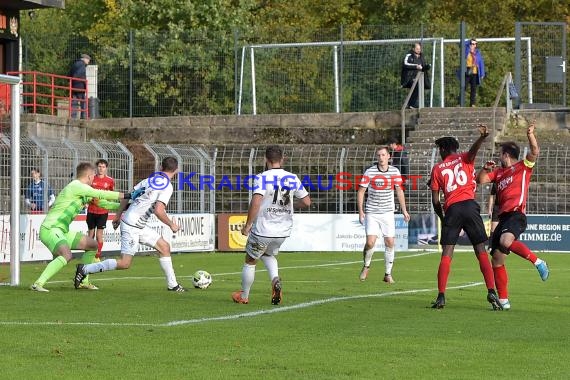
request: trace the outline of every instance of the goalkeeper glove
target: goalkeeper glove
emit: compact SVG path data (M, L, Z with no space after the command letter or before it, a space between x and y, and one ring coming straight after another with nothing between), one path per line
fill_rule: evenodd
M129 199L134 200L141 196L145 192L146 188L142 187L141 188L133 190L130 194L125 194L129 196L124 199Z

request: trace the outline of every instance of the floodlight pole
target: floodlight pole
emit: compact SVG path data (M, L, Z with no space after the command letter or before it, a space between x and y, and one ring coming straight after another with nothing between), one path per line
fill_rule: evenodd
M10 230L10 256L11 286L18 286L20 282L20 259L19 255L20 235L20 144L20 94L18 87L21 81L19 77L0 74L0 82L10 84L11 86L11 184L11 199Z

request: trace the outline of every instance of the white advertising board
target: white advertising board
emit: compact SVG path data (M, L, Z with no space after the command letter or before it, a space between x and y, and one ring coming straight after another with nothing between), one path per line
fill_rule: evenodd
M148 226L162 234L165 240L170 243L172 252L214 251L215 227L215 219L213 214L171 214L171 217L175 218L181 229L178 233L174 234L161 222L153 215L149 220ZM38 261L51 260L53 256L39 239L39 232L40 226L46 215L20 215L20 261ZM0 262L10 262L9 250L10 224L8 215L0 215L0 250ZM120 252L120 229L114 230L111 223L112 217L110 215L104 234L103 252ZM70 226L70 230L77 231L87 234L87 226L85 220L86 215L78 215ZM151 248L141 246L141 251L152 251Z
M291 237L286 240L280 249L283 251L362 251L366 240L366 236L364 226L360 224L358 214L294 214L294 222ZM395 214L396 229L395 246L396 251L404 251L408 250L408 227L401 214ZM374 249L379 250L384 250L384 242L382 238L379 238Z

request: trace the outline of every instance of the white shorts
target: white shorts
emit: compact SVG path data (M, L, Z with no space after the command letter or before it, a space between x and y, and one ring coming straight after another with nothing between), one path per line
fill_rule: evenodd
M133 227L121 221L120 225L121 231L121 254L134 255L139 251L139 243L150 247L155 247L158 241L161 237L156 231L148 227L140 228Z
M284 237L279 238L267 237L263 237L255 235L250 233L248 237L245 249L247 254L251 257L257 260L264 254L271 256L275 256L278 254L280 246L282 245L286 238Z
M365 214L365 230L367 236L371 235L375 235L379 237L395 237L395 219L394 212L386 212L388 213L377 214L369 213Z

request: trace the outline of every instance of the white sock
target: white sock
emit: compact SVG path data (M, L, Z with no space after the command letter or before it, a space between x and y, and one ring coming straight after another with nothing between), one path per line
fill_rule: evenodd
M242 298L245 299L249 298L249 293L255 277L255 270L256 266L254 265L250 265L246 263L243 267L242 272L242 284L241 282L242 290Z
M261 258L265 266L268 271L268 273L270 281L277 277L278 279L278 264L277 260L275 256L262 255Z
M172 260L170 256L166 256L168 257L160 257L159 260L160 265L166 277L167 284L168 288L173 288L177 286L178 285L172 264Z
M374 248L370 248L372 249L366 250L364 252L364 265L368 267L370 266L371 262L374 252Z
M385 262L385 274L390 275L392 270L394 260L395 252L394 247L389 248L387 247L386 246L384 254Z
M93 263L85 265L83 269L84 273L86 274L102 272L107 271L116 270L117 266L117 262L116 259L107 259L105 260L97 263Z
M536 266L540 265L542 263L544 263L542 262L544 261L539 258L538 257L534 264Z

